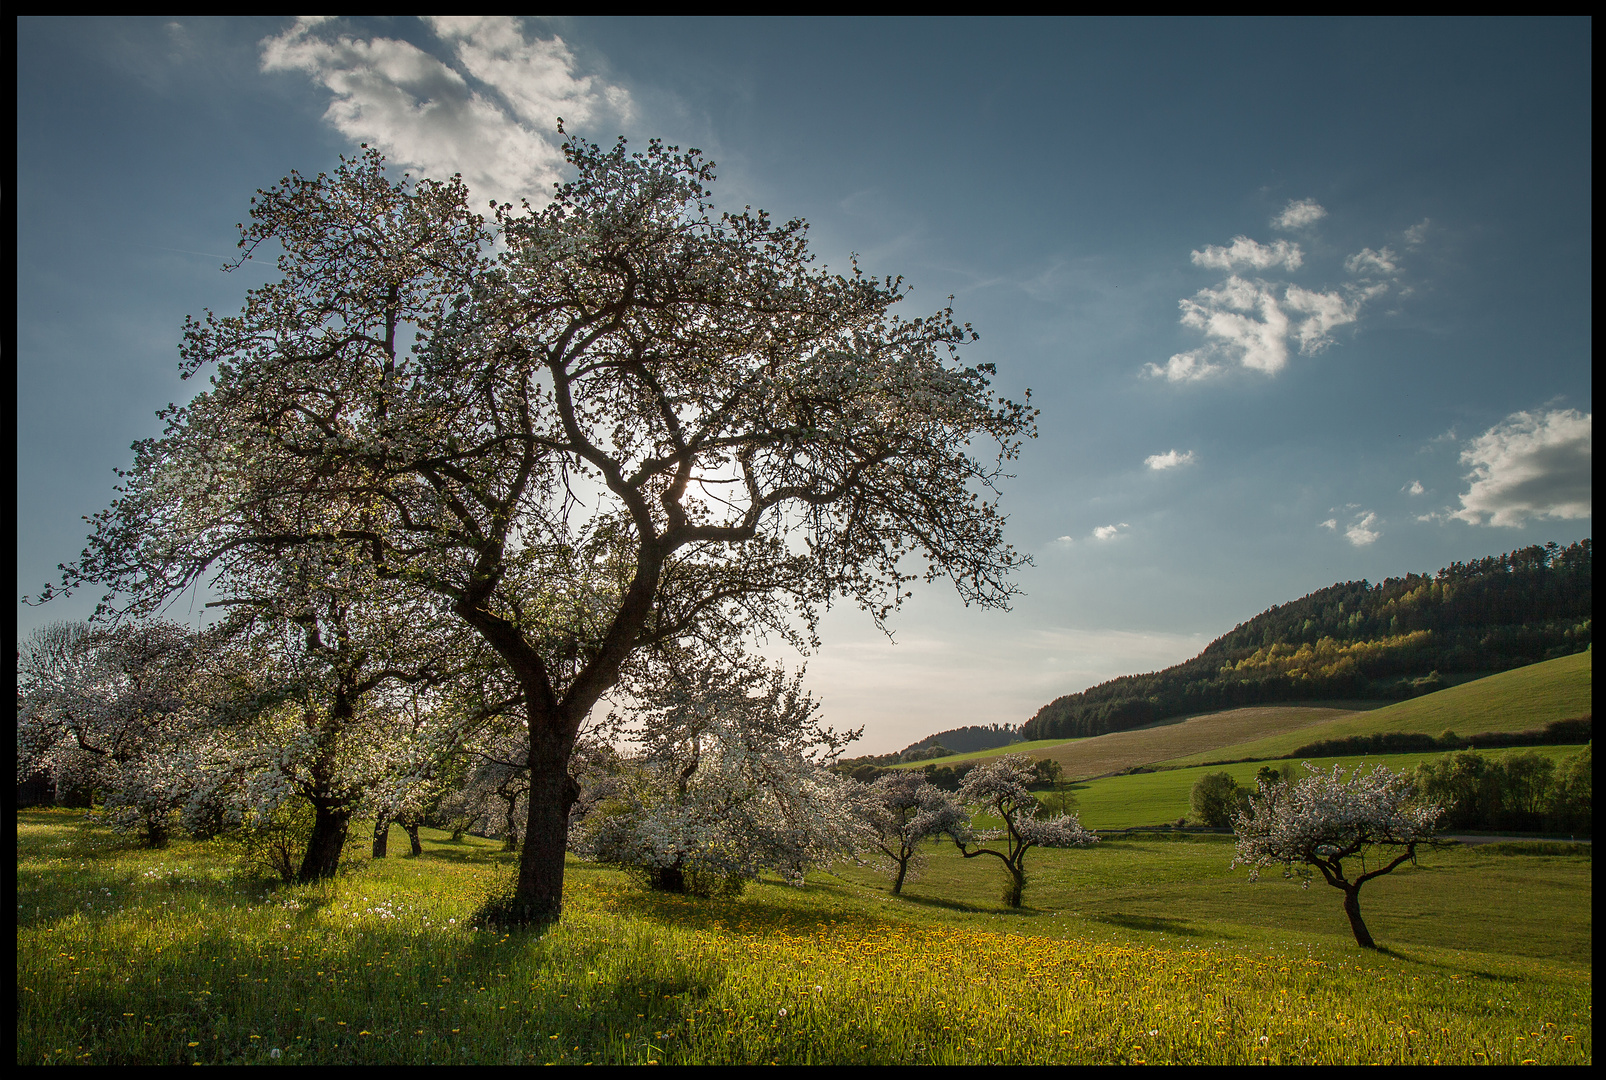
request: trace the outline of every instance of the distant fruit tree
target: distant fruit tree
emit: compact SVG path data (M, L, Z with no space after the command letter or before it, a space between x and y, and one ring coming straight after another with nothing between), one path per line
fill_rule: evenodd
M974 767L967 773L959 791L959 800L977 812L1001 821L1000 827L958 834L955 841L966 859L988 854L1002 861L1011 875L1003 897L1012 909L1021 907L1027 879L1023 864L1027 853L1034 846L1059 847L1087 846L1098 842L1098 836L1084 829L1075 815L1060 814L1043 820L1037 816L1041 806L1028 788L1037 775L1027 754L1007 755Z
M1285 878L1300 877L1307 888L1315 867L1329 884L1344 891L1343 906L1357 942L1365 948L1377 948L1361 916L1358 895L1363 884L1415 859L1419 846L1436 844L1436 827L1444 807L1416 803L1411 779L1379 765L1365 773L1359 765L1346 777L1338 764L1327 775L1306 764L1308 775L1295 781L1262 779L1247 808L1234 818L1237 854L1230 866L1249 865L1251 881L1256 881L1263 866L1282 865ZM1346 869L1345 860L1359 860L1359 874L1353 862Z

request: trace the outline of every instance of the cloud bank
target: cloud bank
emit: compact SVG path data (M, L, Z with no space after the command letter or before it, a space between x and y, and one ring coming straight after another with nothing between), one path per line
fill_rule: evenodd
M631 111L628 92L577 72L576 59L560 37L526 42L519 20L506 17L433 17L424 21L453 62L447 62L405 41L376 37L365 39L337 33L331 19L305 16L283 33L260 43L263 71L300 71L333 94L324 119L354 143L364 142L382 151L390 161L439 179L460 171L476 199L543 202L564 163L554 126L560 115L572 131L605 116L623 118Z
M1569 409L1544 412L1517 412L1471 441L1459 459L1473 468L1466 478L1472 481L1469 490L1460 496L1461 509L1449 515L1469 523L1518 528L1529 518L1581 519L1592 516L1592 415Z

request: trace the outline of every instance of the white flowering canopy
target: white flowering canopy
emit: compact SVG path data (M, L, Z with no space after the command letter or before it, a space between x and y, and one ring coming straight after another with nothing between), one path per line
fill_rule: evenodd
M1309 881L1311 865L1319 868L1330 883L1339 886L1346 881L1342 860L1359 856L1363 868L1354 885L1386 872L1413 855L1417 845L1434 840L1443 806L1416 804L1410 778L1379 765L1368 771L1356 766L1347 777L1339 764L1325 774L1306 763L1307 776L1292 783L1261 781L1247 811L1236 817L1237 854L1231 866L1249 865L1251 880L1257 880L1263 866L1283 865L1286 876L1300 875ZM1368 870L1368 856L1385 866Z

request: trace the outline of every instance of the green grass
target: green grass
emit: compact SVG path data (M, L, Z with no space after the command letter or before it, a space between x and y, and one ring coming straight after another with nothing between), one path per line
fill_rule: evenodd
M68 811L21 811L18 824L18 1063L532 1064L536 1063L805 1064L1189 1062L1591 1063L1590 866L1587 857L1442 850L1367 886L1362 905L1384 952L1360 951L1349 938L1335 890L1268 879L1255 886L1227 867L1232 846L1219 838L1174 842L1111 839L1089 850L1031 852L1026 911L1002 910L998 868L933 846L927 875L894 899L881 879L862 866L814 875L805 889L761 883L736 900L702 901L645 893L616 871L570 862L563 923L547 932L496 933L471 925L476 902L511 871L493 843L424 831L425 855L375 861L322 887L273 888L201 844L180 840L163 852L137 849Z
M1207 773L1226 772L1242 785L1253 789L1256 773L1267 762L1255 761L1172 769L1071 783L1061 786L1076 798L1074 809L1088 828L1124 828L1165 824L1191 815L1190 794L1198 779ZM1349 768L1382 764L1396 771L1413 771L1419 762L1441 758L1444 752L1429 752L1304 759L1326 773L1337 763ZM1582 746L1543 746L1485 751L1488 756L1497 757L1530 750L1558 761L1580 751ZM1301 761L1278 761L1274 766L1301 765Z
M1164 758L1164 765L1187 765L1238 758L1276 758L1314 741L1351 735L1397 732L1439 733L1450 729L1462 735L1532 730L1556 720L1592 713L1592 651L1585 652L1522 667L1361 714L1294 731Z

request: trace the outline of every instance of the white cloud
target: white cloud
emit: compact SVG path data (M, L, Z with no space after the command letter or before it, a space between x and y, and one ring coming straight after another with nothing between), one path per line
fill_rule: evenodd
M1344 264L1347 271L1354 275L1371 274L1383 274L1392 275L1398 273L1400 267L1395 261L1396 255L1389 247L1383 246L1378 252L1368 247L1347 258Z
M1517 412L1472 441L1459 457L1462 463L1472 466L1470 490L1460 496L1462 508L1450 515L1469 523L1518 528L1529 518L1583 519L1592 516L1592 415L1569 409L1535 413Z
M1093 530L1093 536L1097 539L1102 541L1112 539L1118 534L1119 530L1129 528L1128 523L1121 523L1114 525L1109 525L1097 527Z
M1320 293L1289 285L1286 290L1285 296L1288 307L1307 314L1307 318L1299 321L1296 331L1301 353L1310 355L1320 351L1332 343L1329 333L1332 329L1357 321L1360 301L1345 302L1336 292Z
M1372 526L1377 523L1377 514L1370 512L1356 515L1357 520L1346 529L1345 535L1351 544L1358 547L1371 544L1381 536L1381 532L1373 530Z
M1404 236L1407 246L1412 248L1419 247L1426 237L1430 223L1430 219L1424 217L1423 221L1405 230Z
M1154 454L1145 458L1145 465L1152 470L1157 471L1192 464L1195 460L1194 451L1182 452L1172 449L1163 454Z
M460 171L477 201L489 198L505 201L543 200L564 164L554 128L560 114L572 129L605 113L626 114L631 106L627 92L575 72L576 60L560 37L526 43L515 19L473 17L428 19L427 24L450 49L461 71L407 42L384 38L362 39L328 32L329 19L304 17L287 31L260 43L264 71L302 71L334 94L324 119L354 142L365 142L384 152L390 161L438 179Z
M1059 547L1069 547L1073 545L1075 541L1070 535L1065 535L1059 537L1052 541L1052 544Z
M1303 255L1297 243L1279 240L1270 245L1263 245L1245 236L1234 237L1230 247L1208 246L1201 251L1196 250L1191 253L1192 262L1199 267L1232 271L1242 267L1259 270L1281 265L1295 271L1302 265Z
M1401 491L1414 495L1420 495L1424 493L1425 489L1419 480L1414 480L1407 485L1402 487Z
M1219 286L1201 290L1193 297L1179 301L1182 324L1202 331L1214 342L1206 349L1176 355L1164 370L1149 364L1150 375L1164 374L1173 381L1203 376L1192 372L1208 366L1205 357L1218 354L1247 368L1273 374L1287 365L1290 339L1297 343L1299 353L1312 355L1332 344L1331 330L1357 320L1360 301L1346 301L1338 292L1317 292L1287 284L1280 299L1273 285L1233 276ZM1186 365L1179 364L1179 358L1186 358Z
M1303 228L1314 223L1327 215L1327 211L1312 198L1302 200L1291 200L1284 209L1272 221L1273 226L1283 230Z
M1260 282L1252 283L1234 275L1218 287L1200 290L1193 298L1180 300L1183 324L1200 330L1224 346L1229 356L1246 367L1274 374L1286 365L1289 322L1268 285Z
M1337 520L1334 518L1330 518L1320 523L1319 527L1326 528L1330 530L1336 531L1337 527Z
M1194 381L1207 378L1221 372L1222 368L1205 360L1203 350L1196 350L1172 355L1164 367L1153 363L1145 364L1145 374L1151 377L1163 377L1171 382Z

